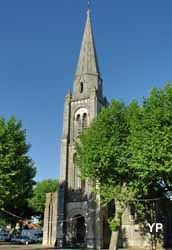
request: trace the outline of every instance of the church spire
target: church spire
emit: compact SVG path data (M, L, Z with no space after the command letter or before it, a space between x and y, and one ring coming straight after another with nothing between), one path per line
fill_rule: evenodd
M88 9L86 9L90 11L90 0L88 0Z
M87 17L86 22L83 38L80 53L77 68L76 72L76 76L81 76L85 74L93 74L98 75L100 74L99 69L96 51L93 34L92 29L92 27L90 17L90 1L88 1Z

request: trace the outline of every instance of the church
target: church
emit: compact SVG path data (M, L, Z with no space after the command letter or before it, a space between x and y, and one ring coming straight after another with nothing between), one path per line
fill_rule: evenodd
M98 246L108 248L110 239L110 231L108 227L107 219L108 213L104 210L104 218L102 222L102 212L97 198L92 192L92 185L87 181L81 181L79 169L75 163L76 152L75 151L75 142L82 131L88 127L91 122L97 115L103 106L107 105L107 102L103 95L102 84L102 80L100 72L94 39L91 22L90 11L90 6L88 5L86 21L80 53L76 70L73 86L73 92L66 94L64 106L63 132L61 141L60 172L60 186L57 199L54 194L48 194L47 196L44 226L44 244L52 242L57 245L57 248L83 246L94 249ZM50 228L50 221L52 221Z
M91 21L90 5L88 5L85 27L81 47L73 85L73 91L66 93L64 105L64 110L63 129L61 143L60 168L60 183L59 190L54 193L47 193L46 200L44 218L44 228L43 245L48 246L55 246L59 249L65 248L108 249L110 244L111 234L108 223L108 219L114 215L116 209L111 204L105 208L100 207L100 197L95 195L92 191L92 184L87 181L81 179L79 169L76 164L76 155L75 144L83 130L87 128L103 107L108 105L107 101L103 94L103 82L101 77L92 28ZM150 249L150 234L141 235L140 230L140 225L136 220L136 215L130 209L126 209L122 217L121 230L118 245L125 247L133 247L136 249Z
M101 110L102 106L106 105L102 90L102 80L99 68L98 61L91 24L90 15L90 9L88 6L86 23L78 63L75 76L72 93L67 93L65 100L64 112L63 135L62 134L61 149L60 178L61 188L58 195L57 235L57 247L70 246L79 246L83 245L89 248L94 248L98 245L101 244L102 238L100 230L101 226L100 210L99 206L95 201L96 197L92 193L92 186L86 181L81 180L79 170L75 163L76 154L75 151L75 142L82 131L88 127L91 122Z

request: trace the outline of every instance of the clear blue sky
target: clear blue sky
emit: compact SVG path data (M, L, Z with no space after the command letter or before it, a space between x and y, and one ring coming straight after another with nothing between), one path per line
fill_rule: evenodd
M27 132L27 140L33 145L30 154L37 167L37 173L36 180L41 180L47 178L56 178L59 174L59 162L60 140L61 136L64 98L66 91L72 87L85 21L87 0L31 0L27 1L19 0L0 1L0 115L4 115L8 119L12 114L23 121L23 125ZM114 98L121 99L128 103L134 98L140 101L143 96L147 96L153 86L162 87L167 80L172 80L172 0L166 0L139 0L122 1L110 0L92 0L92 21L101 72L104 80L104 94L110 99Z

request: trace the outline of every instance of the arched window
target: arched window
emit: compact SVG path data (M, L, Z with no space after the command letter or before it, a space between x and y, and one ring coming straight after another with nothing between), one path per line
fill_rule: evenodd
M76 118L77 123L79 120L80 122L80 114L78 114Z
M73 184L74 186L73 186L75 189L75 184L77 179L77 174L76 163L77 155L78 154L74 153L73 158Z
M79 88L80 93L83 93L84 86L83 82L80 82L80 90Z
M76 118L76 136L80 134L82 130L81 116L79 113Z
M78 137L81 132L86 128L88 127L89 119L88 112L86 108L82 107L80 108L75 112L74 117L74 138Z
M87 128L88 124L86 123L88 123L87 118L87 114L85 112L83 115L82 123L82 127L83 129Z

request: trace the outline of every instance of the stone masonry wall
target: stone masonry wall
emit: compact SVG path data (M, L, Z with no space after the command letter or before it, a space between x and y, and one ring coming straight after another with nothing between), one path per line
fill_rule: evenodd
M54 193L47 193L46 196L46 200L44 216L44 220L43 235L43 245L46 246L55 246L56 241L57 229L57 200L58 196L57 192L52 192Z

